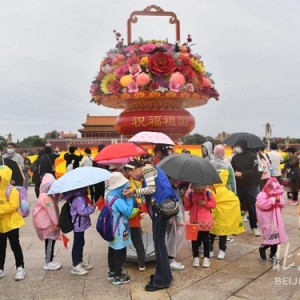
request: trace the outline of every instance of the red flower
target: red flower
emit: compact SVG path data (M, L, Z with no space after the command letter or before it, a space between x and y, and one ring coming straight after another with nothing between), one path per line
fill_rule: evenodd
M149 53L152 52L155 48L156 50L156 46L153 44L145 44L139 47L139 49L143 52L145 53Z
M129 65L128 64L124 64L118 67L118 68L114 70L114 72L118 78L120 78L128 73L129 69Z
M185 65L191 66L192 65L192 61L187 57L181 54L181 56L180 54L178 60L183 61L181 62Z
M100 71L97 76L96 79L99 80L100 80L104 77L105 73L102 71Z
M151 56L149 56L148 61L148 69L149 69L151 73L162 76L166 76L172 73L177 68L175 59L170 55L170 54L162 52L157 52Z
M109 86L109 91L115 94L119 92L122 87L119 81L117 80L112 80Z
M159 86L158 82L154 81L152 81L150 85L149 84L149 88L152 90L155 90L159 88Z
M135 64L139 64L140 60L141 59L137 56L135 55L131 57L130 57L126 60L127 64L131 65Z

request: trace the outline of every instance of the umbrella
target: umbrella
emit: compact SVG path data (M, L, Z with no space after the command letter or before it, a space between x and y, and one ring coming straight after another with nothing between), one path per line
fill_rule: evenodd
M119 158L106 160L97 161L97 163L105 165L116 164L125 164L129 162L129 161L133 159L133 157L121 157L123 158Z
M158 144L171 145L175 145L173 141L165 134L160 132L143 131L138 133L128 140L130 142L145 143Z
M257 136L253 134L244 132L237 132L230 135L223 140L222 143L225 144L232 146L235 146L235 144L237 141L242 139L247 141L248 147L249 148L257 148L265 146L261 139Z
M156 260L155 253L153 238L153 237L152 233L147 233L143 232L142 235L143 242L145 249L145 262L154 261ZM126 256L126 261L134 262L138 262L138 260L136 250L133 245L129 245L128 247L127 245Z
M111 174L110 172L106 170L101 168L89 167L79 167L66 173L54 182L49 190L48 194L57 194L62 193L80 188L86 187L106 180L110 178Z
M198 156L182 153L184 154L173 154L166 157L159 162L156 166L160 168L169 176L175 179L188 182L197 183L207 186L216 183L222 183L222 182L216 170L210 162Z
M143 155L144 154L148 154L148 151L142 148L136 144L131 142L120 142L122 143L113 144L109 145L104 148L98 153L94 159L96 162L106 160L110 160L114 159L130 157Z

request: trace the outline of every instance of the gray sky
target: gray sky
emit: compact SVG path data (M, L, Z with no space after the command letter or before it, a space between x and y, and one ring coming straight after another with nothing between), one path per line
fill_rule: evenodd
M221 98L218 102L211 98L207 105L189 110L196 118L196 126L193 132L214 137L220 132L225 131L231 133L238 131L252 132L262 137L264 133L263 124L269 122L274 125L272 129L274 137L300 137L299 126L299 117L300 41L300 0L197 0L179 1L103 0L1 0L0 5L0 96L1 102L0 135L5 136L11 131L14 141L33 135L42 135L51 130L76 132L86 120L86 115L118 115L122 110L115 110L89 103L91 97L89 93L91 82L96 75L101 61L109 49L115 46L114 28L120 32L127 42L127 21L132 11L141 10L152 4L156 4L166 11L174 11L181 23L181 42L185 42L187 34L191 34L194 44L191 51L201 54L207 70L212 73ZM164 18L141 19L133 27L133 38L156 39L168 37L169 42L175 42L175 27L168 24L168 20Z

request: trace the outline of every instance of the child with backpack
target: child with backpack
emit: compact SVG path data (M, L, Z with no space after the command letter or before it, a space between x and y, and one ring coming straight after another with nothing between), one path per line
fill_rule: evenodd
M190 224L199 224L197 240L192 241L192 248L194 260L192 266L195 267L199 267L199 247L201 243L203 243L204 249L204 257L202 267L207 268L210 266L210 240L209 235L211 230L213 226L213 219L212 214L210 210L216 207L216 202L214 197L210 191L206 189L203 185L196 183L192 183L189 189L186 191L184 205L184 211L190 211Z
M11 248L14 254L17 272L15 276L15 280L18 281L23 280L26 274L24 267L24 259L22 249L19 240L19 228L23 226L25 222L22 216L18 211L20 204L19 193L16 188L12 187L10 192L7 197L7 188L9 188L12 176L12 172L11 169L4 165L1 165L0 168L0 278L3 278L5 275L4 268L6 252L7 243L7 239L9 240Z
M74 230L73 228L74 235L72 251L72 263L73 267L70 273L74 275L86 275L93 266L83 261L83 251L85 242L84 233L91 225L90 214L94 213L96 205L90 206L88 205L86 193L86 187L66 192L63 196L63 199L71 202L70 212L73 224L74 224Z
M59 216L59 209L58 204L60 197L52 195L47 195L50 188L56 179L52 174L47 173L43 176L40 187L40 192L38 200L34 207L33 212L33 223L38 237L41 241L45 241L45 263L43 269L46 270L57 270L61 268L61 263L53 261L54 255L54 249L56 240L60 240Z
M130 188L129 180L124 177L122 173L118 172L113 172L109 180L109 192L107 198L107 203L109 204L114 203L111 205L113 221L114 240L109 242L108 255L108 262L109 270L107 280L112 281L113 285L119 285L130 282L130 277L123 273L122 272L122 267L125 262L126 256L126 247L131 244L130 228L129 226L128 217L131 216L134 206L134 200L131 196L127 198L123 195L123 191Z

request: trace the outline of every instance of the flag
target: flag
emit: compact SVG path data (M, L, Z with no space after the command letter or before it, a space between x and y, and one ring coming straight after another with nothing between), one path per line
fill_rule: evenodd
M69 241L69 238L65 235L62 233L61 234L61 239L63 244L66 249L68 249L67 245Z
M88 205L92 206L93 204L88 196L85 196L86 200L88 204Z
M105 204L104 198L101 196L96 203L96 205L99 211L101 211Z

